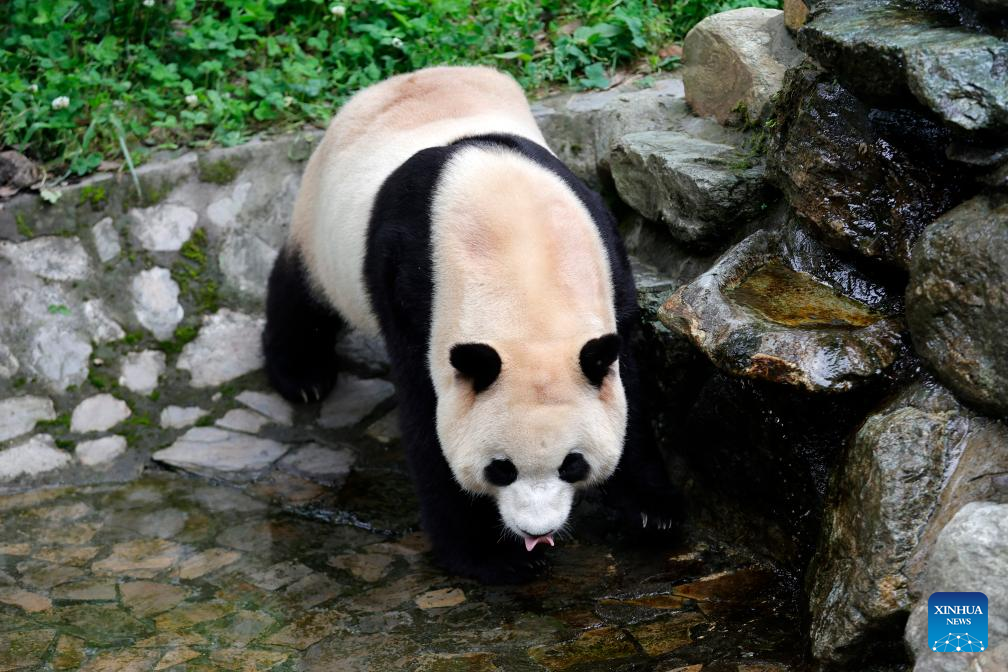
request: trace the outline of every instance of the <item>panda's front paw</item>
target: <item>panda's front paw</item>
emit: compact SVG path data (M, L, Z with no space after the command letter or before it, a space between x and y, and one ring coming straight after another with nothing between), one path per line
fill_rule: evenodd
M287 400L294 403L312 403L320 401L326 397L335 385L337 375L335 366L330 367L320 367L317 371L294 374L269 371L269 378L272 385L277 392Z
M681 500L672 489L648 489L636 492L632 500L628 512L631 525L646 531L663 533L676 530L682 515Z
M270 347L268 338L263 340L266 346L266 371L271 384L276 391L287 400L294 403L314 403L326 397L335 385L337 377L337 365L335 356L328 353L315 357L299 352L289 352Z
M620 489L609 492L609 501L622 515L628 526L632 529L640 530L647 533L666 533L677 529L678 522L682 517L681 499L671 487L649 486L639 486L634 488Z

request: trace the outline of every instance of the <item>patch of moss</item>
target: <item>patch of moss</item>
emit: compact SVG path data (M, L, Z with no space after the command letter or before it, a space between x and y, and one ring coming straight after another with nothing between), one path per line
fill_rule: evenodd
M117 384L92 368L89 370L88 381L92 386L98 390L108 390L115 387Z
M26 238L31 238L35 235L33 230L27 222L24 213L17 213L15 216L16 227L19 234Z
M144 335L142 331L137 330L126 333L125 337L123 338L123 342L127 345L134 345L142 341L144 337Z
M25 386L27 382L27 378L22 376L17 378L13 381L12 385L14 389L18 389Z
M80 204L86 204L96 211L102 209L107 203L108 198L104 186L100 185L88 185L81 190L79 200Z
M213 416L209 414L200 417L194 424L194 426L199 427L204 427L212 425L214 420Z
M208 243L207 235L204 229L200 228L194 230L189 239L182 246L179 253L184 258L193 262L204 269L207 263L206 250Z
M172 355L176 355L180 353L186 344L195 339L199 331L198 327L190 325L184 325L176 328L172 340L158 342L158 348L167 354Z
M154 389L148 396L148 398L152 401L157 402L160 398L160 390Z
M213 161L200 157L198 160L198 165L199 177L201 181L221 185L232 182L238 174L238 168L225 159Z
M217 282L208 277L209 258L207 252L209 243L205 230L197 228L179 251L181 259L172 266L171 273L182 294L188 296L200 313L212 313L219 309L219 288Z
M222 395L228 397L233 397L238 393L238 389L235 385L231 384L225 384L220 387L219 390Z
M122 425L138 427L148 427L153 425L153 421L149 415L145 413L135 413L124 421Z
M200 288L196 298L197 309L202 313L213 313L217 311L220 306L218 288L218 284L214 281L206 281Z
M41 430L56 430L69 431L71 419L70 413L63 413L51 420L47 420L39 421L36 425L36 429Z
M75 442L69 439L57 438L54 442L57 447L67 450L74 447Z

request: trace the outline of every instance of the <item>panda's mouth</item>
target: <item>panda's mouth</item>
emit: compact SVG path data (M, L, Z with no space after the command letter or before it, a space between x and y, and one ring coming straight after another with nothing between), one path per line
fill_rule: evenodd
M553 535L549 534L540 536L532 536L527 534L523 534L525 544L527 551L531 552L539 543L548 543L551 547L555 546Z

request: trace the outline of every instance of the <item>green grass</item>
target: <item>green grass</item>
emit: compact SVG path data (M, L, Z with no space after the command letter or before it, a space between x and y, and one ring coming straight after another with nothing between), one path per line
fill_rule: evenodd
M661 47L681 38L694 23L713 11L744 5L776 6L776 0L569 0L345 0L341 3L313 0L7 0L0 15L0 144L15 147L45 165L51 177L88 174L104 160L123 161L125 148L137 163L155 149L182 146L233 145L262 130L281 131L308 123L323 124L341 102L358 89L389 76L435 63L486 63L508 70L530 91L561 83L581 88L607 87L614 68L625 65L652 72L674 66L676 59L655 56Z

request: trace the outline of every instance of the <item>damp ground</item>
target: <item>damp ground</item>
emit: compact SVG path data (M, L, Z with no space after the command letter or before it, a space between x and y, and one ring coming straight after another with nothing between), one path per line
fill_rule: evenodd
M642 545L616 529L591 501L582 502L572 536L550 551L553 567L543 579L520 587L489 587L444 574L434 565L417 523L415 503L397 442L367 444L341 490L276 471L242 484L151 467L133 482L56 487L0 496L0 670L493 670L667 670L751 672L801 669L802 641L793 592L772 572L701 544L674 542Z

